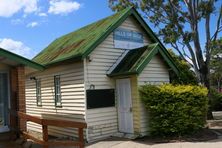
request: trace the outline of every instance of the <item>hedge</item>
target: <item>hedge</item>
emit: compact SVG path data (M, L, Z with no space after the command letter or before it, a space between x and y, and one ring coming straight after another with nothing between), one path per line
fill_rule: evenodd
M140 88L140 96L145 105L145 107L149 110L150 114L149 124L149 128L151 135L167 137L172 136L180 136L192 133L204 127L205 124L208 105L208 101L207 94L208 92L206 88L198 86L183 85L179 85L175 86L170 84L166 84L158 86L149 85L145 85Z
M219 91L213 88L210 89L209 98L210 96L209 101L209 106L210 104L209 110L212 111L221 111L222 109L222 93L218 92Z

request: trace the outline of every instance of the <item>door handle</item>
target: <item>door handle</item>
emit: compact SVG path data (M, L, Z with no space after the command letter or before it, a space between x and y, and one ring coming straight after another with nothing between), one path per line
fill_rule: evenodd
M130 112L134 111L133 110L131 106L130 108Z

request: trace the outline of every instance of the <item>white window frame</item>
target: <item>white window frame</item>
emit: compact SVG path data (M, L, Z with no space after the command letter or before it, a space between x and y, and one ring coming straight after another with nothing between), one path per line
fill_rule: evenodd
M60 75L55 75L54 78L54 83L55 97L55 106L57 107L61 107L62 105L61 92L61 88Z
M42 102L41 89L41 79L37 79L35 80L36 86L36 100L37 106L42 106Z

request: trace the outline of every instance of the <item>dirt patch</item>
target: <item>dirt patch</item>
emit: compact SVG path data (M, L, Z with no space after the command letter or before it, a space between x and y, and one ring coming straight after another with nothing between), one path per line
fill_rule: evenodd
M200 142L213 140L218 138L218 136L214 131L213 129L203 129L191 135L189 135L178 137L162 138L153 137L147 136L148 137L139 138L134 140L135 142L144 143L154 144L157 143L165 143L182 142Z

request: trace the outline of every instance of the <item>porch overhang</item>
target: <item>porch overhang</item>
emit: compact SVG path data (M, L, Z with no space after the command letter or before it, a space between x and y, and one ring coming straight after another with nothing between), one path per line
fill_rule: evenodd
M32 68L36 70L44 70L45 68L44 66L33 61L28 59L21 56L8 51L4 49L0 48L0 63L3 63L14 67L22 65Z
M127 53L121 60L118 64L114 64L115 67L112 67L112 71L107 72L107 76L112 77L124 76L127 75L140 74L146 66L156 54L159 54L163 59L169 67L169 69L174 71L177 75L179 74L179 70L178 68L172 59L172 58L169 53L165 50L163 50L161 46L157 43L153 44L150 44L150 45L134 49L132 49L129 51Z

